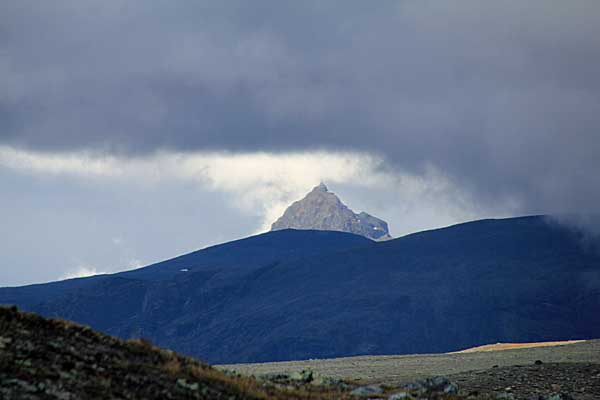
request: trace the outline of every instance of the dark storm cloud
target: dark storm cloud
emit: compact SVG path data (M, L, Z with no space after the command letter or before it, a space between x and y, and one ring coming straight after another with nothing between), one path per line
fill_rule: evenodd
M318 148L365 150L385 155L391 167L416 172L433 164L482 202L514 201L523 212L595 211L600 203L600 80L600 3L596 0L567 2L546 0L480 2L476 1L284 2L195 2L77 1L34 2L17 0L0 4L0 141L9 145L49 150L93 148L121 152L149 152L159 149L191 150L222 149L237 151L270 150L279 151Z

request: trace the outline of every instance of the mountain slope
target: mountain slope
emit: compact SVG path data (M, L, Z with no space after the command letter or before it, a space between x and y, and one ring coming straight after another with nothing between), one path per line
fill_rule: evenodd
M166 281L179 278L189 272L208 271L207 274L214 272L219 275L232 273L236 275L243 271L280 261L284 259L291 260L330 251L342 250L358 246L370 245L371 241L360 236L337 232L310 232L288 230L277 232L270 232L210 247L138 269L109 275L104 275L10 288L0 288L0 304L17 304L29 310L39 310L41 304L73 292L86 292L90 287L119 286L119 282L127 283L139 280L153 282ZM65 315L62 313L54 313L50 315Z
M268 244L249 254L244 241L226 244L222 253L196 256L206 261L184 273L175 271L188 264L176 259L145 269L92 280L89 286L54 295L28 308L46 315L60 315L123 337L141 336L150 338L158 344L216 363L284 360L372 354L424 353L453 351L488 343L600 338L600 254L582 243L581 234L548 222L545 217L524 217L500 220L483 220L416 234L384 242L376 242L343 233L310 231L277 231L251 239ZM294 245L295 239L317 244L322 238L345 244L324 246L321 252L311 252L308 245L297 255ZM234 253L255 255L260 261L244 265L226 261ZM5 303L28 287L0 291L0 303ZM261 258L262 251L273 251L277 256Z
M244 360L275 360L331 357L342 355L446 352L481 344L500 342L541 341L600 337L600 254L586 251L576 234L557 226L549 225L540 216L516 219L480 221L413 235L363 249L280 265L264 274L249 289L243 308L255 310L251 317L236 319L236 326L250 326L246 332L249 337L258 336L263 321L278 321L259 345L240 348L237 356ZM234 333L228 325L206 348L221 345L218 337L231 337ZM277 309L265 308L270 304L283 304ZM260 351L269 343L269 352Z
M317 186L302 199L295 202L287 208L282 216L272 224L272 230L291 229L307 229L340 231L352 233L370 238L378 241L390 239L387 222L363 212L356 214L351 210L333 193L328 191L327 187L322 183Z

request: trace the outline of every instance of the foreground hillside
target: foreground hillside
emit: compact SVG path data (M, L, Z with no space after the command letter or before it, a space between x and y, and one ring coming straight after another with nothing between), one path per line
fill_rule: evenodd
M600 334L600 253L582 239L581 234L548 221L546 217L524 217L499 220L483 220L416 234L384 242L374 242L358 236L337 232L283 230L269 233L207 249L131 272L20 288L0 289L0 304L13 304L49 316L57 316L87 324L104 332L125 338L146 336L159 345L214 363L235 363L385 354L443 353L495 342L530 342L598 338Z
M124 341L100 334L86 327L59 320L48 320L33 314L26 314L10 308L0 307L0 398L9 400L34 399L217 399L266 399L345 398L350 397L349 393L330 388L323 389L313 385L289 388L283 391L250 378L228 375L207 365L169 351L157 348L144 341Z

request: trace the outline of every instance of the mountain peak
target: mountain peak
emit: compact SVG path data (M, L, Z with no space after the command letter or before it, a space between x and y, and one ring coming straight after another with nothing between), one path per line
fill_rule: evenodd
M387 222L364 212L357 214L347 207L334 193L330 192L322 181L318 186L314 187L303 199L295 202L287 208L283 215L272 224L271 230L294 229L326 230L347 232L357 234L377 241L390 239Z
M317 191L320 192L328 192L328 189L326 185L322 182L320 182L320 184L312 189L313 192Z

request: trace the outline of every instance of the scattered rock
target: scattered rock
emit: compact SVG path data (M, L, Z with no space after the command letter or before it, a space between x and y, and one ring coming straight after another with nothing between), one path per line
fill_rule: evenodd
M496 394L496 399L499 400L514 400L516 399L513 393L501 393L497 395Z
M353 395L360 396L368 396L375 395L383 393L383 390L381 386L377 385L369 385L365 386L362 386L355 389L351 391L352 396Z
M573 397L568 394L564 393L560 393L558 394L554 394L547 397L547 400L575 400Z
M541 365L544 363L540 360L537 360L533 363L536 365Z
M312 381L312 373L308 374L308 376L304 376L304 371L300 372L294 372L288 375L288 379L291 381L308 382Z
M443 392L447 394L457 394L459 390L458 385L454 383L450 382L444 388Z
M178 379L177 381L177 385L183 388L194 391L197 391L199 387L199 384L197 383L186 383L188 382L184 379Z
M405 385L405 388L412 391L417 391L425 393L428 392L442 392L448 394L457 394L459 389L458 385L450 381L447 377L443 376L437 376L435 377L429 378L411 383Z
M290 373L263 374L256 376L257 379L265 381L268 381L279 384L304 383L309 383L320 382L322 383L327 382L327 379L319 376L311 370L303 370L299 372L297 371Z
M413 398L409 393L405 392L400 392L390 395L388 398L388 400L408 400Z

